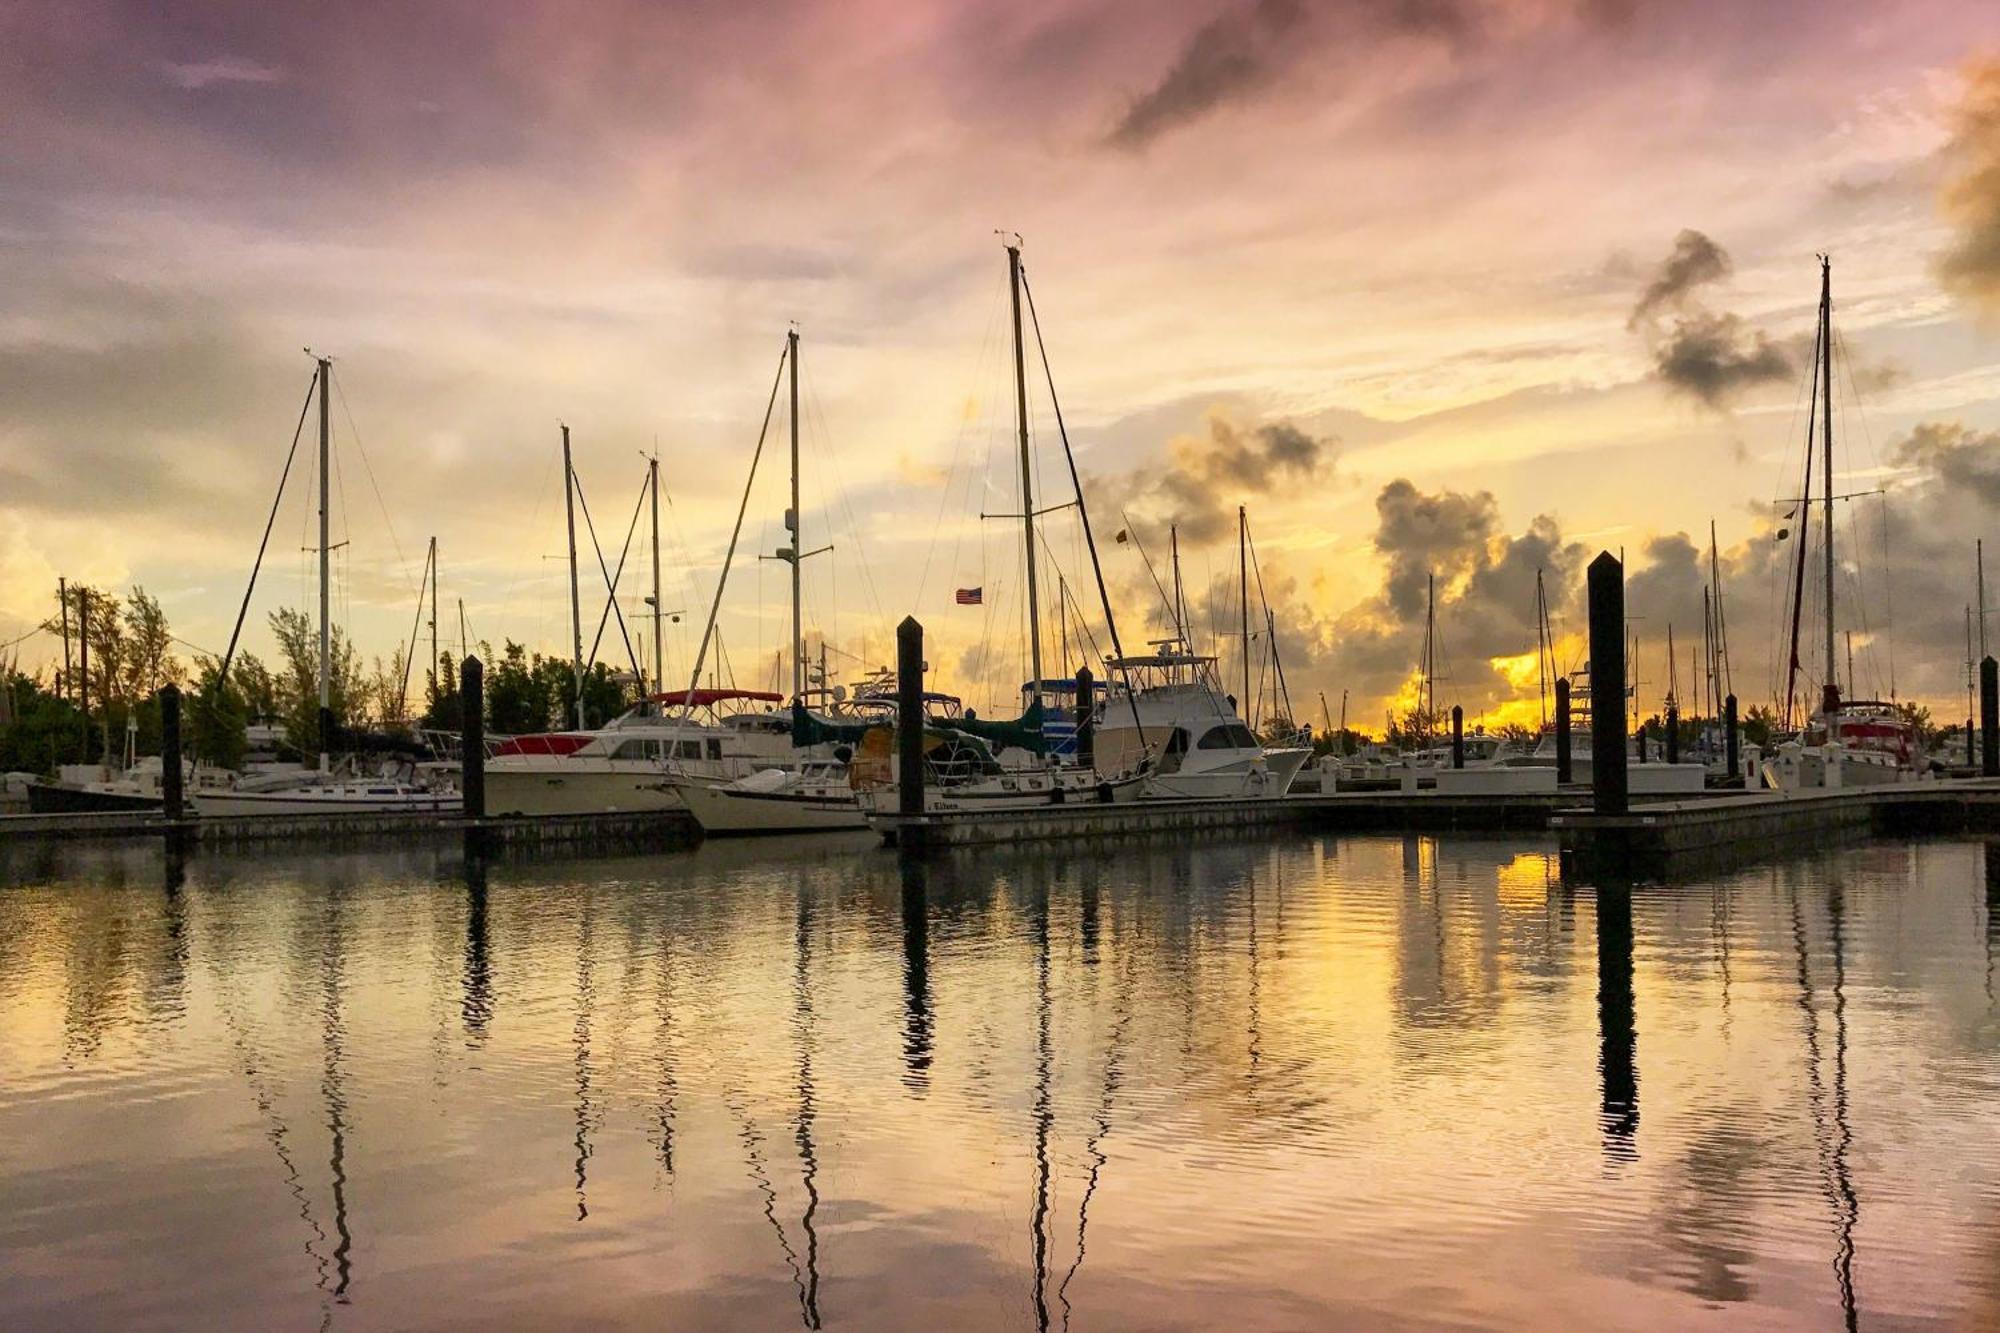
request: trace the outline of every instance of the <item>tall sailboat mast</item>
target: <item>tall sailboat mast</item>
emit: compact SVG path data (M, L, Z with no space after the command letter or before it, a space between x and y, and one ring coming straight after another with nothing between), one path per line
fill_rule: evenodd
M1239 716L1246 719L1250 716L1251 700L1250 635L1247 602L1247 514L1244 506L1239 505L1239 603L1241 624L1243 689L1242 702L1238 710Z
M1021 492L1030 641L1030 660L1033 697L1040 698L1042 674L1033 491L1025 371L1025 359L1021 299L1021 249L1018 243L1008 246L1017 406L1017 421L1021 474Z
M329 491L330 483L330 357L317 357L319 448L319 653L318 664L319 768L322 773L330 772L329 736L331 715L330 561Z
M586 726L583 705L584 674L575 529L575 488L569 429L565 423L561 428L565 487L569 573L573 636L573 709L576 725L580 730Z
M801 532L800 497L800 455L798 375L799 361L799 335L795 328L787 333L790 417L790 506L786 516L788 529L792 537L791 580L791 623L792 695L795 700L802 698L805 676L802 636L801 565L804 554ZM1016 332L1017 366L1019 354L1018 294L1016 300Z
M1830 258L1822 254L1822 292L1820 312L1823 466L1825 494L1823 513L1824 535L1825 663L1823 709L1830 714L1839 708L1839 700L1834 605L1835 594L1833 437L1832 420L1832 378Z
M651 512L652 598L655 672L653 688L655 692L664 691L661 586L659 520L659 460L655 455L649 461L650 505Z

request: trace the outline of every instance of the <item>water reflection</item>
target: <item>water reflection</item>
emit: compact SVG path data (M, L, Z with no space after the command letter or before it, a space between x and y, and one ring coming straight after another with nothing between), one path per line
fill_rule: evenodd
M1629 1161L1636 1157L1639 1116L1631 889L1623 887L1603 887L1597 893L1598 1013L1599 1017L1601 1100L1599 1119L1606 1157L1614 1161Z
M1862 847L1681 889L1566 886L1546 844L1504 840L1291 838L1150 845L1090 858L1028 850L902 863L859 841L597 863L549 871L397 857L151 860L87 849L16 864L0 895L0 1225L0 1317L9 1325L165 1323L197 1310L216 1328L320 1323L372 1329L448 1301L468 1323L853 1327L1356 1326L1398 1321L1534 1327L1551 1309L1596 1326L1678 1327L1726 1305L1756 1324L1808 1324L1899 1315L1970 1321L2000 1298L1990 1261L2000 1148L1985 1131L2000 1067L1992 983L1999 858L1973 843Z

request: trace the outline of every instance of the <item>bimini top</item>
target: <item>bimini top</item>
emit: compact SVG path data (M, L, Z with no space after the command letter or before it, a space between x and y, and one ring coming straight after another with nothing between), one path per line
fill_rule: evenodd
M783 702L783 696L779 693L728 688L696 688L696 689L652 694L648 702L667 706L684 705L695 707L709 707L718 703L737 700L776 703Z

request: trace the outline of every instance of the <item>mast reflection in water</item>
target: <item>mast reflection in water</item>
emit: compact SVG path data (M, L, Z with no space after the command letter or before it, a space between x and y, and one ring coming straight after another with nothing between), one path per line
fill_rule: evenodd
M2000 1041L1991 970L2000 946L2000 859L1975 842L1876 843L1671 888L1564 884L1542 840L1279 836L901 860L862 839L710 846L670 857L483 868L433 856L191 857L177 874L153 850L75 847L6 863L0 931L0 1326L392 1327L416 1324L827 1329L1432 1326L1992 1326L2000 1314L2000 1137L1991 1133Z

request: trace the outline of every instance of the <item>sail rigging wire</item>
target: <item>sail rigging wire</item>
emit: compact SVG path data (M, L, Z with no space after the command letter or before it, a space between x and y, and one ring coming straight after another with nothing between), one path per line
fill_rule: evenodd
M359 432L339 378L329 369L329 378L333 386L335 397L347 422L351 437L364 465L364 470L381 513L405 583L408 584L408 562L396 533L394 525L374 474Z
M587 531L605 583L609 611L616 614L621 633L636 679L642 676L622 614L622 609L617 606L616 593L617 580L610 571L595 532L580 478L573 478L579 505L585 518ZM588 661L595 664L598 642L594 642ZM628 529L625 549L629 552L632 529ZM632 523L635 529L639 511L636 507ZM621 553L620 569L621 573L626 553ZM601 643L603 627L601 620L598 638ZM644 497L642 489L641 506Z
M227 648L218 668L216 686L219 692L227 678L229 668L234 656L261 566L308 415L317 389L318 377L316 371L310 382L272 506Z
M616 589L629 555L638 520L644 508L648 492L648 483L642 482L616 571L607 576L608 592L606 609L601 615L588 659L594 661L610 616L614 610L619 610L621 633L624 628L621 609L617 607ZM633 662L635 679L643 680L643 674L634 655ZM632 646L628 635L626 644L629 654ZM586 520L588 526L588 513L586 505ZM591 538L595 544L594 531Z
M739 538L758 463L768 436L768 431L789 352L789 339L778 362L750 470L723 564L718 576L714 598L704 630L701 646L692 669L688 694L689 699L699 686L701 670L706 663L710 641L716 637L716 619Z

